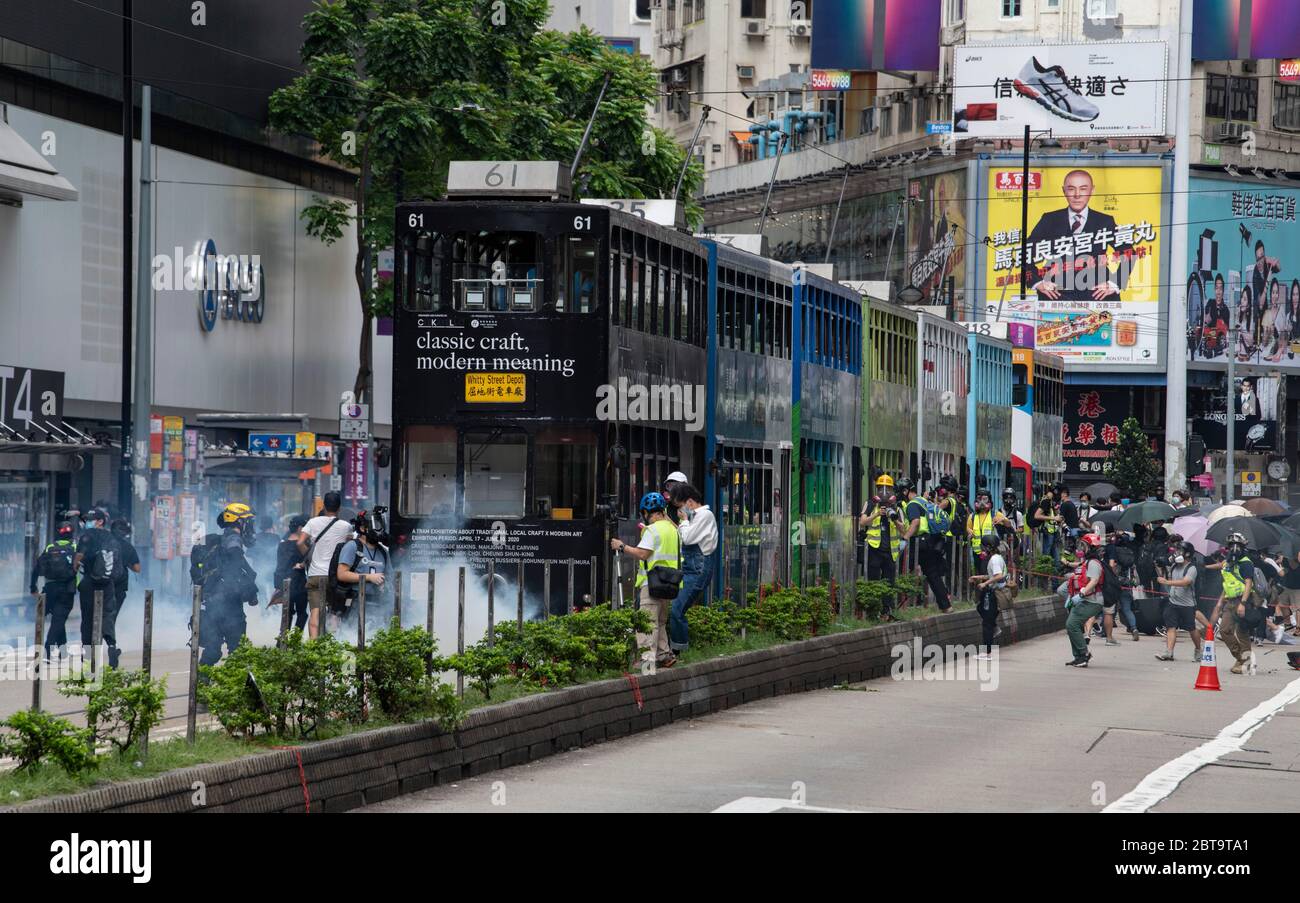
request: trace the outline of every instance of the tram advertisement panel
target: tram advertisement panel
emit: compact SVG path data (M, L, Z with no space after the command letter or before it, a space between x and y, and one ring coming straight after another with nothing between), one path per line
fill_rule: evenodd
M987 233L989 237L985 267L986 307L1003 307L1006 319L1032 320L1036 325L1036 348L1060 355L1068 364L1155 367L1160 365L1161 330L1161 257L1164 239L1163 169L1156 166L1031 167L1028 187L1029 229L1024 252L1029 259L1028 296L1020 299L1023 171L1009 161L994 161L987 171Z
M913 179L909 184L909 196L919 202L911 211L908 222L908 266L906 271L910 286L920 291L924 299L916 303L923 305L946 305L954 301L960 309L965 303L965 272L966 250L969 241L965 211L966 191L966 171L960 170Z
M1264 182L1197 178L1190 181L1188 257L1183 275L1188 281L1188 318L1185 354L1188 361L1226 368L1227 353L1235 353L1237 362L1300 373L1300 223L1297 219L1300 191ZM1239 333L1235 349L1229 349L1229 325L1234 307Z
M403 417L419 420L421 406L428 405L429 413L444 417L449 409L466 414L518 412L522 416L537 416L540 409L548 417L590 419L595 409L597 387L605 382L606 364L599 322L576 316L571 328L557 328L556 319L485 313L474 315L420 313L409 315L414 323L399 333L397 392Z

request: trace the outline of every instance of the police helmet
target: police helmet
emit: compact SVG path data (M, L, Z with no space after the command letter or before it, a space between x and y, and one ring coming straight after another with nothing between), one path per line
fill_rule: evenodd
M76 533L76 526L70 521L66 520L59 523L56 528L56 534L58 538L63 539L71 538Z

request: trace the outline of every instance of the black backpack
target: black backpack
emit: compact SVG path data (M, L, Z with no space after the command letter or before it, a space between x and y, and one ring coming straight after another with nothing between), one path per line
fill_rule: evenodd
M357 597L359 584L343 584L338 582L337 573L342 550L347 546L356 544L358 560L365 552L361 540L355 538L338 544L332 554L326 579L326 604L332 613L341 617L348 613ZM388 564L388 553L381 549L386 571Z
M1119 578L1110 567L1107 561L1098 559L1102 569L1102 575L1101 588L1105 607L1110 608L1118 605L1123 591Z
M118 553L115 544L101 541L96 543L97 547L95 551L84 564L84 573L93 584L106 584L112 582L119 566L117 559Z
M193 586L204 586L206 581L213 579L218 575L220 557L217 553L222 538L220 534L212 533L206 535L204 542L193 545L190 556L190 575Z
M44 577L47 583L69 583L75 579L75 571L73 565L73 549L71 545L60 545L52 542L41 555L38 564L39 573Z

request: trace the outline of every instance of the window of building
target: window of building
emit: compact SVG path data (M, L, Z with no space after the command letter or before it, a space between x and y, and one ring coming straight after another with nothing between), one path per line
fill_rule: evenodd
M649 21L651 18L651 0L633 0L633 10L634 18L641 21Z
M535 440L534 495L534 516L559 520L587 519L593 516L596 479L596 436L589 431L579 430L550 429L540 432Z
M925 124L931 120L931 99L929 95L922 94L916 98L916 124L918 129L923 128Z
M740 7L740 14L742 18L760 18L765 19L767 15L766 6L766 0L741 0Z
M527 463L527 438L525 434L497 430L467 433L464 438L464 516L472 518L498 517L502 518L521 517L525 515L525 494Z
M399 511L406 517L454 517L456 513L457 473L457 440L455 427L416 426L404 429L399 504Z
M1019 17L1021 13L1022 4L1021 0L1002 0L1002 17Z
M813 18L813 0L793 0L790 4L790 17L792 21L811 21Z
M893 112L892 107L884 107L880 112L880 133L882 137L890 137L893 133Z
M1258 88L1258 82L1255 78L1231 77L1229 85L1229 115L1232 120L1253 122L1257 120Z
M705 17L705 6L706 0L681 0L682 10L682 25L688 25L694 22L702 21Z
M965 13L965 0L946 0L946 22L950 25L954 25L964 21Z
M860 133L865 135L874 133L877 128L877 112L875 107L867 107L861 111L860 128Z
M899 113L898 130L900 134L911 131L913 127L913 101L909 96L909 99L898 105Z
M1227 76L1215 74L1209 74L1206 79L1205 88L1205 114L1207 118L1227 119L1227 94L1228 80Z
M1273 127L1282 130L1300 130L1300 84L1294 84L1275 81L1274 86L1273 109Z

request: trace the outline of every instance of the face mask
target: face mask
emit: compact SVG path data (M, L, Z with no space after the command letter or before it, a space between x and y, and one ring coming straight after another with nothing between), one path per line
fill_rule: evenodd
M1174 557L1173 561L1175 564L1182 565L1185 561L1184 557L1180 555Z

